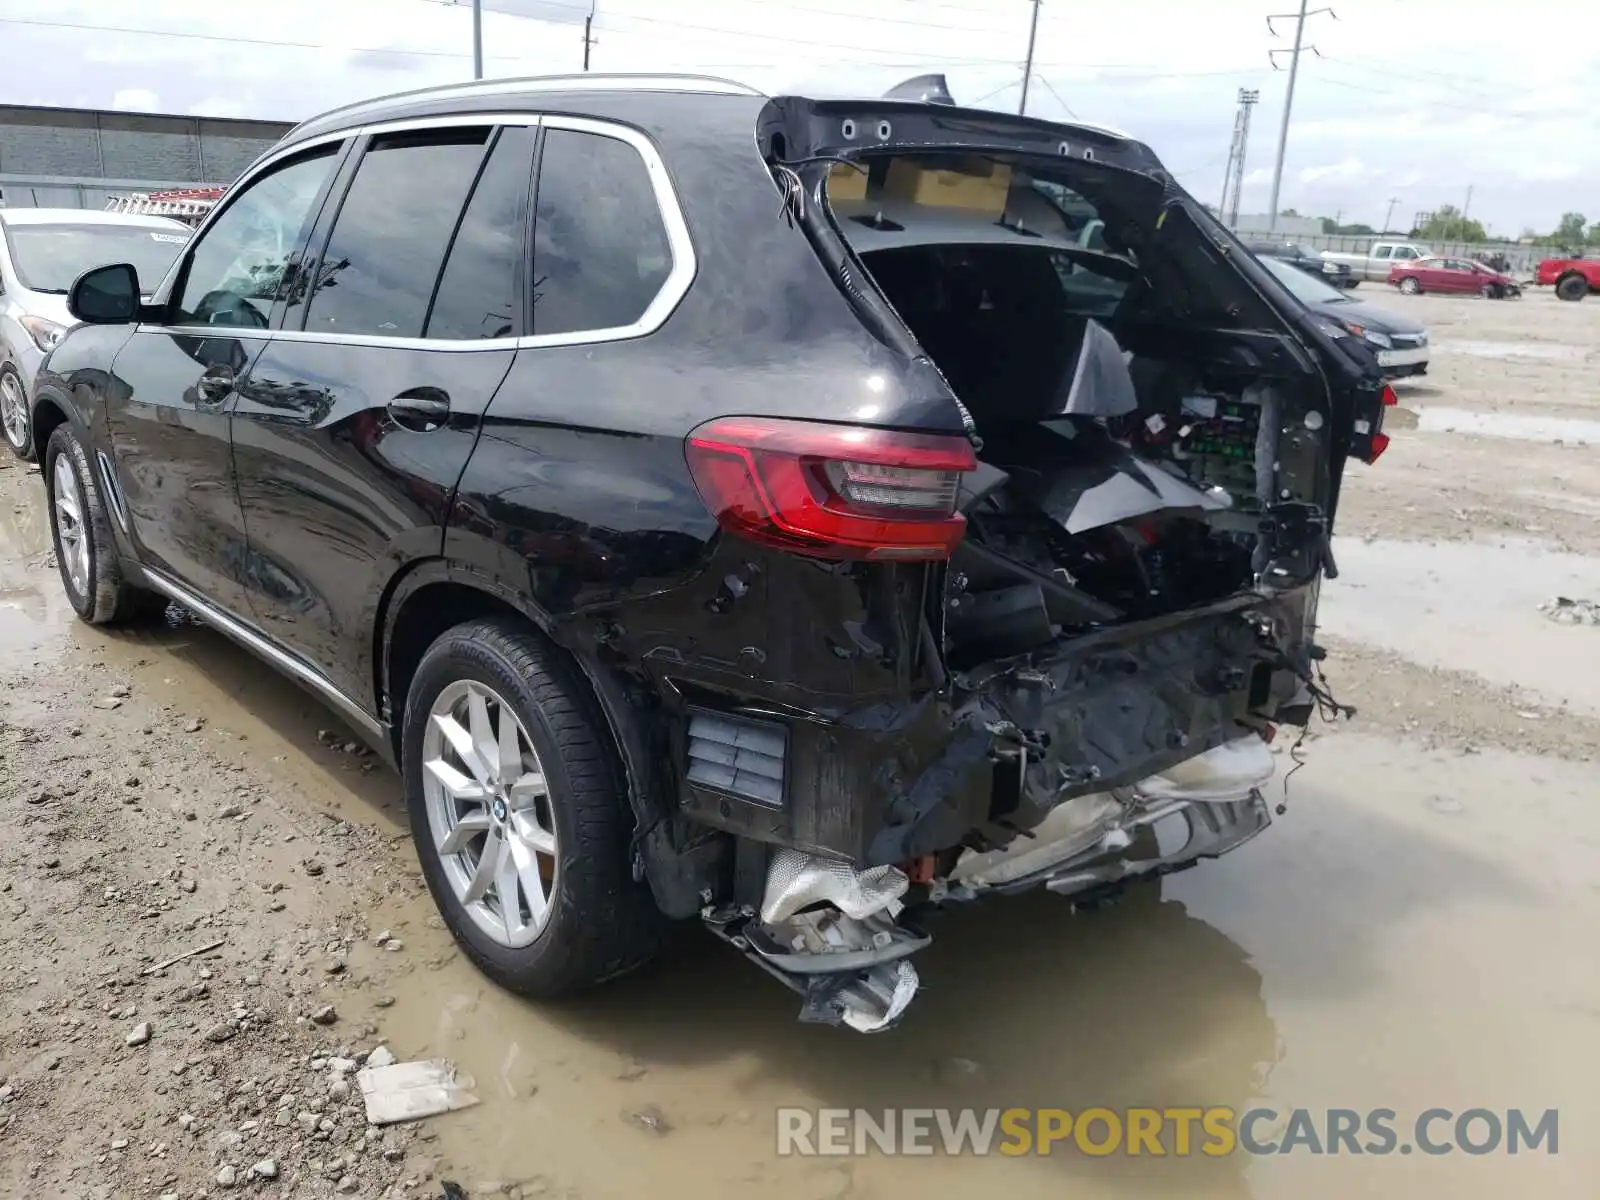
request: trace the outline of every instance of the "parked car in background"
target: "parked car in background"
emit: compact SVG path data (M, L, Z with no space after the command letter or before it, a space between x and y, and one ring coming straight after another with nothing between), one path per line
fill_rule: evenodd
M1314 276L1337 288L1352 289L1358 286L1360 279L1348 264L1315 254L1299 244L1287 242L1255 242L1247 246L1252 253L1263 259L1269 258L1286 264L1309 275Z
M120 261L134 265L149 284L157 284L192 233L185 224L166 218L103 213L76 209L33 208L0 210L0 427L13 454L30 459L35 449L30 427L29 400L40 363L74 323L67 309L67 294L75 280L88 269Z
M1582 300L1592 291L1600 290L1600 259L1588 258L1548 258L1538 264L1535 280L1541 286L1553 286L1559 299L1575 302Z
M1322 257L1327 260L1348 265L1357 276L1364 280L1382 282L1388 280L1391 268L1395 265L1408 263L1432 256L1428 246L1416 242L1376 241L1365 253L1324 252Z
M61 586L85 623L133 622L175 600L331 703L400 771L423 876L463 953L506 988L547 997L619 977L658 952L666 918L697 921L804 997L803 1016L871 1032L893 1025L917 991L918 907L1034 888L1094 895L1230 852L1270 824L1271 737L1279 725L1304 726L1325 698L1315 616L1345 464L1380 457L1391 390L1249 254L1215 255L1229 235L1140 142L1091 128L912 100L775 98L724 80L588 76L444 87L353 105L300 124L231 186L148 302L133 267L108 265L78 279L69 303L85 323L52 351L34 391L34 414ZM1019 213L1049 182L1104 221L1099 250L1079 243L1081 213Z
M1429 257L1406 263L1397 263L1391 268L1388 282L1403 293L1414 295L1424 292L1466 294L1480 294L1489 299L1515 298L1521 296L1521 287L1513 278L1470 259L1459 258Z
M1426 374L1430 357L1429 336L1424 326L1409 318L1348 295L1318 279L1310 277L1281 260L1262 256L1261 262L1286 288L1318 315L1327 319L1334 332L1363 339L1371 347L1386 380Z

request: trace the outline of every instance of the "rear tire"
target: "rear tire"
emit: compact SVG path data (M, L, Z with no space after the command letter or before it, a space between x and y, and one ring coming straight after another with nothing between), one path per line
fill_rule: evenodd
M92 625L130 624L162 615L169 604L165 597L129 582L123 570L107 513L85 451L68 423L56 428L47 445L43 469L48 491L48 512L57 564L65 591L79 617Z
M15 456L24 461L32 461L35 456L28 400L19 375L10 367L0 369L0 430L8 447Z
M1585 277L1576 273L1563 276L1556 284L1556 295L1564 301L1575 302L1583 300L1589 292L1589 285Z
M634 880L629 852L633 813L625 797L609 733L579 684L548 643L532 628L510 619L485 619L461 624L438 637L419 663L406 703L402 738L403 771L412 833L426 881L444 920L462 949L487 977L527 998L550 998L589 987L636 969L657 954L665 923L646 884ZM483 869L485 854L493 854L502 867Z
M1401 293L1409 295L1416 295L1421 293L1422 289L1419 281L1414 277L1404 277L1399 281L1398 288Z

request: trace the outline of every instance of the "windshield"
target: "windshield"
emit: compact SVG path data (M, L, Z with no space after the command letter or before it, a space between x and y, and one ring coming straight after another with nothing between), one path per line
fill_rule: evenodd
M1336 301L1343 302L1348 298L1338 290L1296 268L1269 257L1261 257L1257 261L1303 304L1313 305Z
M7 226L6 233L19 282L28 290L65 295L79 276L94 267L126 262L136 267L142 288L151 289L162 277L190 237L190 232L180 227L167 229L149 226L100 224L19 224Z

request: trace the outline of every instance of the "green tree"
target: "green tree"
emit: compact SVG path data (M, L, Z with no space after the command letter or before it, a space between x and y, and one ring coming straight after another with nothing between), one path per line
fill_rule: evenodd
M1416 236L1429 240L1445 242L1479 242L1487 240L1484 228L1480 222L1466 217L1453 205L1441 205L1416 232Z
M1568 212L1563 215L1553 236L1557 244L1574 246L1581 245L1584 239L1587 222L1583 214L1575 212Z
M1287 208L1280 211L1279 216L1282 217L1297 218L1301 215L1294 208Z

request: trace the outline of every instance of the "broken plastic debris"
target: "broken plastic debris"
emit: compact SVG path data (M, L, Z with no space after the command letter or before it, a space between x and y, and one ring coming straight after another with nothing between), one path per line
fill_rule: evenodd
M1586 624L1600 626L1600 602L1587 599L1575 599L1557 596L1537 607L1551 620L1561 624Z
M471 1077L461 1074L453 1064L444 1060L422 1060L361 1069L356 1076L365 1104L368 1123L381 1126L415 1120L476 1105L479 1099L470 1091L475 1085Z

